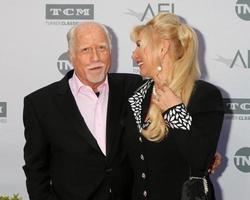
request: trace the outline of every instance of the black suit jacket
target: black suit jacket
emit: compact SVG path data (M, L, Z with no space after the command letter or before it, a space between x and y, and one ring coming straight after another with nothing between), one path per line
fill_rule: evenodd
M84 121L79 111L67 81L72 77L73 71L71 71L60 81L38 90L25 97L24 102L24 122L26 143L24 149L25 166L23 167L27 178L27 189L31 200L43 200L47 199L68 200L104 200L112 197L112 199L129 199L130 192L129 188L130 184L130 172L127 166L125 154L122 151L120 142L122 137L123 129L122 123L125 103L141 79L137 75L121 74L108 74L109 90L106 137L107 145L107 157L103 154Z
M135 115L131 108L131 105L128 105L128 111L126 123L125 145L127 148L131 165L134 172L134 178L133 199L138 200L142 199L159 200L167 199L174 200L180 200L183 183L191 176L202 177L206 174L207 168L214 156L222 125L224 112L223 109L222 97L219 90L213 85L203 81L197 81L191 96L187 109L192 118L192 124L190 130L175 129L169 128L168 136L160 142L151 142L147 140L140 134L136 124ZM141 103L141 116L138 117L143 121L146 117L150 103L153 84L147 90L146 94L142 95L136 100ZM213 190L211 186L211 195L213 200Z

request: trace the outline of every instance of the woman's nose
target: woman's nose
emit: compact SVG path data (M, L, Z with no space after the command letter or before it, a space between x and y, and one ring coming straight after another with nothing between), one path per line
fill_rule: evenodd
M138 58L136 51L134 51L136 50L132 51L132 57L131 55L132 59L136 60L136 58Z

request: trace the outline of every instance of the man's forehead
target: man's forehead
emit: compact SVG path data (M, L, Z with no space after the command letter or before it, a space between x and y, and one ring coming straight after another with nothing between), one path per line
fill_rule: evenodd
M89 42L84 42L80 43L76 46L81 47L96 47L103 46L108 47L108 43L104 42L95 42L97 43Z
M78 40L85 40L90 42L92 41L96 41L106 43L108 42L107 37L104 31L100 29L93 29L91 28L87 29L83 28L85 29L77 30L77 33L76 31L75 35Z
M80 45L104 45L108 46L108 41L106 37L102 36L94 35L89 33L87 34L78 35L78 37L76 39L76 44L78 43Z
M76 28L75 33L78 34L84 34L84 33L86 34L92 32L90 33L96 32L94 33L106 36L104 29L98 24L92 23L86 23L82 24L78 27Z

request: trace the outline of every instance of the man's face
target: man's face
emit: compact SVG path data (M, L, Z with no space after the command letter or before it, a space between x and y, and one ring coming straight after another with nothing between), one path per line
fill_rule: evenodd
M111 63L111 56L110 49L106 35L102 28L94 24L90 24L79 27L75 31L75 38L73 46L73 50L71 51L70 58L71 62L73 65L76 74L82 83L88 85L94 89L104 82L106 76L109 70Z

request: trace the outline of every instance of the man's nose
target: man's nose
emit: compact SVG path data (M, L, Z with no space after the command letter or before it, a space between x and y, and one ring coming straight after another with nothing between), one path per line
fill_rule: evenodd
M95 61L99 61L100 59L99 52L94 48L92 52L92 60Z

